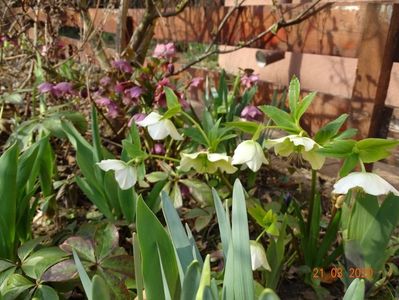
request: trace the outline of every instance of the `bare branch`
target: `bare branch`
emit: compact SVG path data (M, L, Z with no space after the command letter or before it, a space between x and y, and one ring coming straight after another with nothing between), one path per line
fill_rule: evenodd
M206 51L201 55L191 62L185 65L178 69L173 73L167 76L173 76L178 74L188 69L194 65L202 61L212 55L217 54L225 54L233 52L249 46L267 35L277 31L283 28L298 24L302 22L316 13L328 5L331 5L328 3L324 4L321 8L315 9L315 7L323 0L315 0L310 6L305 9L299 14L292 19L286 20L282 17L276 22L267 29L254 37L233 47L233 48L226 50L221 50L219 49L211 50L209 46ZM268 40L269 40L274 36L272 35Z

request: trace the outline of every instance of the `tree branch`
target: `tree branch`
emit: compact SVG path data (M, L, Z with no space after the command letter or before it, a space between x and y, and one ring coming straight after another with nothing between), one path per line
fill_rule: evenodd
M276 22L267 29L254 37L233 47L232 49L224 50L216 49L211 51L211 47L208 47L206 51L201 55L194 60L183 66L179 69L175 70L172 74L167 75L168 77L176 75L188 69L194 65L202 61L212 55L219 54L225 54L233 52L249 46L264 37L268 34L273 33L274 36L277 31L283 28L298 24L302 22L308 18L312 16L331 3L326 3L321 7L315 10L315 7L323 0L316 0L308 7L295 17L288 20L286 20L282 17ZM227 18L224 18L222 22L226 22ZM211 42L212 46L216 41L216 40ZM265 42L268 42L273 36L272 36Z

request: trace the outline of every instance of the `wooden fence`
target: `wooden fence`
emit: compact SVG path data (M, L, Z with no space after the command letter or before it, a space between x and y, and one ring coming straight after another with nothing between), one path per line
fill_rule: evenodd
M326 57L351 60L354 65L354 77L349 86L351 93L345 96L337 95L325 88L316 100L307 118L310 128L316 129L330 120L345 112L350 114L350 125L359 129L359 137L386 137L393 107L399 107L399 88L390 82L392 71L394 77L399 79L399 65L394 63L399 61L399 1L386 1L382 0L370 1L338 0L336 1L324 1L317 13L296 25L279 30L276 35L268 34L250 46L257 49L279 50L288 51L293 55L322 55ZM216 38L217 44L233 46L250 39L267 29L283 14L286 20L299 14L309 3L281 5L281 10L277 10L271 5L250 5L266 3L271 1L248 0L231 15ZM173 41L209 43L215 38L214 33L234 2L226 0L225 6L211 7L188 7L178 16L158 19L154 39L164 41ZM117 47L123 48L143 16L143 9L128 9L124 11L119 10L89 9L95 28L101 28L104 32L115 34ZM70 9L64 13L63 25L72 28L82 28L82 23L79 14ZM286 81L260 84L262 95L267 98L275 84L282 86ZM64 43L81 46L81 41L63 37ZM235 60L241 61L244 65L248 58L235 56ZM38 20L46 21L45 13L39 13ZM296 66L298 73L304 72L305 66ZM224 64L227 69L234 63L225 60ZM317 86L318 79L315 75L313 86ZM106 49L111 54L116 54L114 49ZM34 13L30 12L31 17L35 18ZM391 96L386 104L387 95Z

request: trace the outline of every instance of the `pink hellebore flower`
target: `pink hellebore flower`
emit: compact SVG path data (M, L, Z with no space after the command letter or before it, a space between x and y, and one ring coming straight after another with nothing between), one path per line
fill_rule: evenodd
M112 61L112 66L116 69L122 72L127 73L132 73L133 71L133 69L129 62L125 60L117 60L113 62Z
M155 143L157 144L154 144L152 151L153 154L162 155L164 155L166 152L164 145L160 143Z
M134 121L135 123L143 120L146 118L146 114L140 113L138 113L134 115L133 116L129 121L128 123L128 127L132 127L131 126Z
M52 93L56 96L58 97L63 96L68 94L71 95L75 94L75 91L73 90L73 86L71 83L67 82L61 82L57 84L52 88Z
M167 59L171 59L175 57L176 51L175 47L173 43L169 43L165 44L157 44L155 48L153 53L153 57L158 58Z
M255 121L262 122L264 117L264 115L256 106L251 105L244 107L244 108L241 113L241 117L249 121Z
M199 88L203 82L204 80L204 78L202 77L194 77L189 84L189 88L192 89Z
M129 89L125 90L125 94L126 94L131 97L130 98L134 99L138 99L143 93L143 89L142 88L138 86L135 86Z
M241 79L241 84L247 88L249 88L256 84L257 83L259 79L259 75L253 74L244 74Z
M41 83L38 87L38 91L41 93L53 92L52 91L52 90L54 86L54 85L48 82L43 82L45 83Z
M115 92L121 94L124 92L125 88L123 84L124 83L117 83L114 87Z
M110 84L112 80L109 76L104 76L106 77L101 78L99 82L101 86L105 87L109 85Z
M113 102L111 102L107 107L108 110L107 115L108 116L113 119L115 119L118 115L118 109L117 105Z

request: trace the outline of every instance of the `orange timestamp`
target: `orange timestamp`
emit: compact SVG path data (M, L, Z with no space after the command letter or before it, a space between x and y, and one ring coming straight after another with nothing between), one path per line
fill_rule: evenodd
M331 269L327 270L323 268L313 268L312 272L313 274L312 275L313 279L319 279L323 281L333 281L344 277L346 272L349 278L353 278L353 279L357 278L370 279L372 278L374 274L374 270L371 268L363 268L351 267L346 271L344 268L340 267L332 267Z

